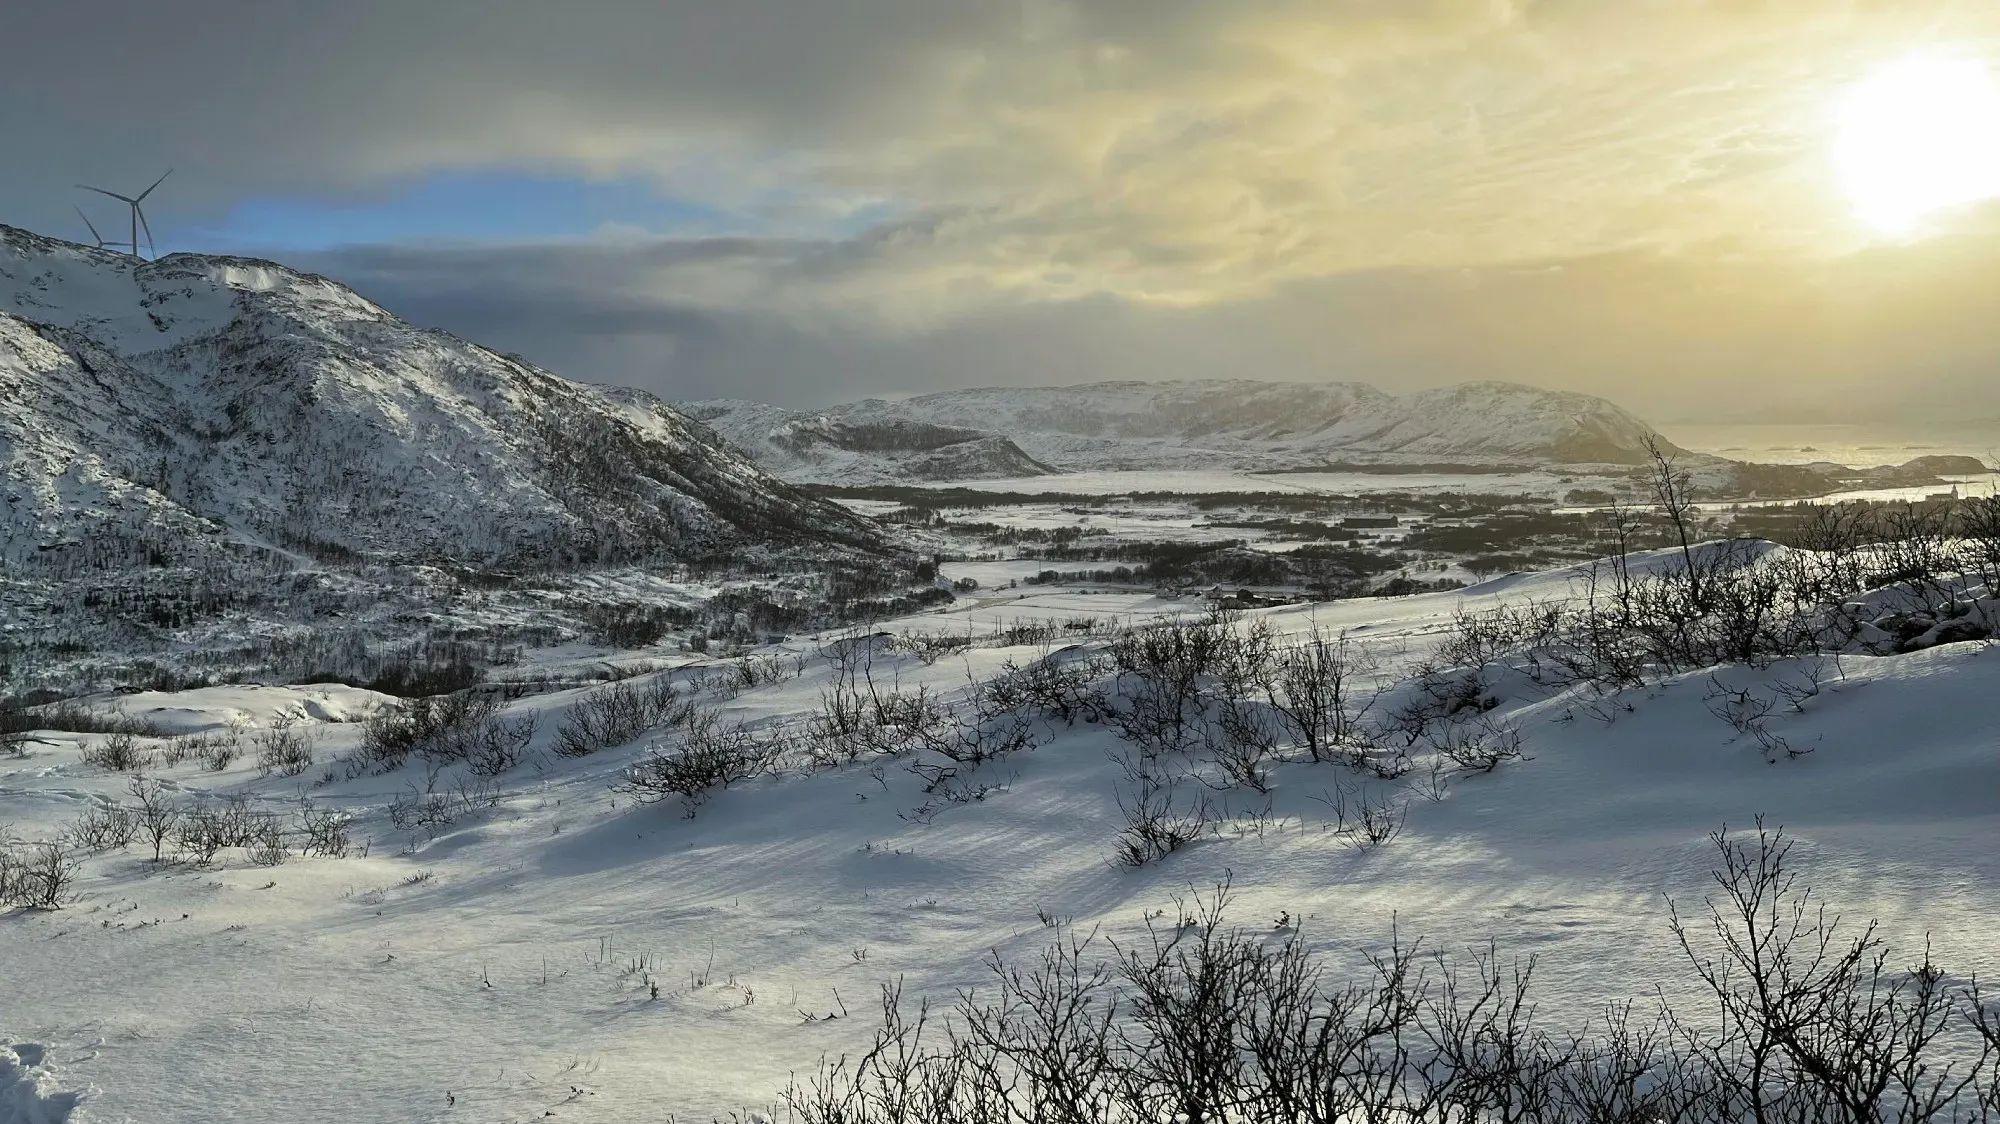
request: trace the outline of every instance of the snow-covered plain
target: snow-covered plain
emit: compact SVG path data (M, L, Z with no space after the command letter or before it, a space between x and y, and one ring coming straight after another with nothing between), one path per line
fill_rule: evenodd
M1567 488L1600 486L1625 479L1624 475L1605 477L1554 470L1482 473L1251 472L1222 470L1147 470L1070 472L1040 476L952 482L951 486L980 491L1032 494L1112 495L1154 492L1188 495L1242 492L1308 493L1346 495L1391 492L1424 493L1459 492L1557 497Z
M2000 971L2000 647L1970 642L1884 657L1846 656L1822 693L1771 725L1806 756L1773 761L1709 712L1706 674L1669 680L1606 702L1515 691L1493 716L1518 728L1530 759L1454 780L1438 801L1330 764L1281 765L1273 794L1217 793L1227 817L1211 837L1140 870L1114 866L1118 740L1100 725L1048 726L1046 744L985 767L992 795L924 815L919 781L896 759L733 786L687 819L676 802L639 807L610 787L646 742L572 760L546 754L502 777L496 801L430 833L395 828L384 806L427 786L424 765L350 779L260 777L248 758L213 773L195 761L148 771L187 800L243 795L256 808L287 812L305 795L355 813L353 853L256 867L233 849L211 866L154 864L144 843L91 858L66 908L0 916L0 1121L691 1121L773 1107L789 1076L866 1043L881 983L941 999L984 981L986 952L1031 956L1052 938L1042 914L1129 939L1179 895L1232 879L1239 923L1260 930L1287 911L1335 965L1388 942L1392 926L1452 950L1496 938L1504 952L1535 956L1544 1015L1579 1021L1607 1001L1683 992L1664 903L1699 903L1711 864L1707 833L1763 814L1797 839L1802 871L1828 900L1909 948L1927 934L1954 979ZM1391 678L1428 653L1458 611L1568 594L1574 574L1517 575L1459 592L1249 612L1295 642L1309 629L1345 630ZM321 763L357 745L360 715L383 700L343 688L230 688L95 701L176 730L237 729L245 739L286 720L312 737ZM45 733L0 766L0 817L22 841L52 838L87 806L120 798L130 779L79 760L96 735ZM1008 591L883 626L886 631L985 632L1026 621L1143 620L1191 610L1150 596ZM813 711L836 675L817 638L801 637L769 651L803 673L714 700L728 717L766 726ZM1043 649L982 644L929 663L884 649L872 665L879 682L951 692ZM1402 834L1374 849L1350 847L1329 821L1342 788L1408 801ZM577 691L513 701L508 715L539 714L543 750ZM1723 672L1733 683L1798 676L1797 665ZM445 793L469 781L447 768L431 787Z

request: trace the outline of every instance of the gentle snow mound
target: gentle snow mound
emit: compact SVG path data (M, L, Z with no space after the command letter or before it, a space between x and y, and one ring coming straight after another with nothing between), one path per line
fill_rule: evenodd
M93 708L144 721L168 734L204 733L236 727L250 729L270 728L284 721L303 721L311 723L346 723L362 721L400 700L383 693L336 683L290 686L230 685L169 692L144 692L87 700Z

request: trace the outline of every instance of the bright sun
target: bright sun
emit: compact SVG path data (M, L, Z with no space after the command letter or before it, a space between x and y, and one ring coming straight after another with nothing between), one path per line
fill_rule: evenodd
M1886 233L1909 234L1929 215L2000 195L2000 89L1984 62L1965 57L1927 53L1884 64L1848 92L1839 104L1832 158L1840 185L1862 220Z

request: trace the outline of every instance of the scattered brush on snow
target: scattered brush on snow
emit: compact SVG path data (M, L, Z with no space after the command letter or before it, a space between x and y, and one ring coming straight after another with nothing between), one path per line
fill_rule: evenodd
M424 788L420 790L413 784L391 801L385 810L392 825L399 830L418 829L426 838L435 839L465 816L492 809L500 803L503 794L497 782L490 778L463 778L444 791L438 788L441 772L434 769L428 773ZM417 845L414 837L409 849L414 850Z
M68 899L81 865L81 858L63 841L50 841L27 847L18 847L0 843L0 906L48 911L59 910Z
M92 743L85 750L87 763L118 771L126 771L144 766L144 751L137 746L136 737L159 737L161 732L149 723L115 712L105 714L72 701L65 701L33 706L12 698L0 697L0 754L17 756L25 754L33 733L40 731L82 733L107 735L104 741Z
M132 844L138 837L141 825L136 809L113 804L109 805L92 805L66 829L65 836L69 842L82 851L92 853L121 849Z
M1673 908L1669 924L1699 991L1715 1001L1720 1022L1690 1020L1660 999L1651 1014L1615 1005L1599 1021L1573 1030L1548 1027L1533 1002L1536 959L1504 961L1494 945L1455 957L1398 938L1370 959L1372 978L1346 983L1320 963L1287 914L1271 929L1250 932L1229 926L1230 885L1179 903L1179 922L1129 947L1064 930L1035 962L1022 966L992 954L988 988L962 992L945 1021L924 1001L905 1003L900 982L883 986L880 1029L860 1056L823 1059L813 1078L790 1085L785 1102L801 1124L997 1124L1002 1121L1131 1124L1153 1121L1450 1124L1478 1121L1611 1122L1673 1121L1862 1124L2000 1120L2000 1012L1974 984L1954 985L1926 952L1907 970L1869 926L1845 928L1788 866L1788 842L1760 825L1751 839L1715 833L1717 895L1691 923Z
M524 761L538 725L533 713L513 720L498 716L503 702L497 694L478 691L463 691L452 694L411 700L399 706L386 708L365 722L360 749L349 770L385 772L400 768L413 754L432 764L462 762L477 776L498 776Z
M1105 698L1094 686L1109 668L1103 657L1081 650L1053 651L1048 640L1040 640L1040 654L1024 664L1008 659L998 675L984 684L990 706L1000 709L1036 713L1050 720L1072 726L1080 717L1088 723L1100 721L1108 709Z
M258 733L253 740L257 750L256 764L262 774L289 777L301 775L311 767L315 757L314 740L308 732L296 727L296 719L290 716L281 716L271 727Z
M276 813L253 808L247 795L234 795L211 800L179 801L158 781L136 776L127 788L133 802L94 804L60 830L56 839L27 866L11 850L13 898L9 900L48 909L50 879L60 874L58 889L66 894L82 855L117 851L137 844L151 847L152 860L199 867L211 866L226 849L237 848L254 865L279 865L287 860L294 840L301 855L339 858L350 852L352 815L301 796L296 823Z
M1502 664L1540 686L1558 689L1581 684L1607 695L1677 674L1731 665L1765 668L1780 660L1848 652L1882 654L1994 637L2000 630L2000 497L1908 505L1829 505L1815 508L1785 550L1754 542L1697 543L1689 475L1655 447L1649 472L1655 502L1678 541L1670 564L1642 568L1631 547L1637 524L1635 513L1614 510L1609 527L1611 554L1582 572L1578 594L1559 603L1515 605L1459 615L1438 654L1442 664L1478 670Z
M725 726L717 711L700 708L678 723L679 730L673 747L655 751L627 768L614 789L644 804L676 797L681 799L690 818L716 791L763 774L774 766L783 752L782 743L737 724Z
M309 798L301 797L301 819L300 832L304 838L300 846L302 854L336 858L345 857L351 846L351 816L346 812L317 805Z
M670 680L661 675L642 687L622 682L584 694L565 711L551 748L562 757L584 757L603 749L629 744L655 728L681 725L693 718L699 707L692 699L681 697Z
M136 738L131 733L117 732L85 745L80 754L81 762L110 771L135 771L149 766L153 760L153 753L139 746Z

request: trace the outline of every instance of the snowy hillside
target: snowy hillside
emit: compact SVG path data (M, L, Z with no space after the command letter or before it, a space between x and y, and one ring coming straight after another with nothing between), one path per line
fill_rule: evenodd
M0 546L7 564L42 571L198 562L223 546L336 562L417 562L467 568L539 568L566 564L709 556L744 543L876 542L873 528L840 509L805 498L718 443L708 430L646 394L581 386L441 332L415 328L336 283L267 262L182 254L147 263L0 225Z
M793 482L861 484L935 480L996 479L1040 475L1053 470L1030 457L1010 438L968 427L946 425L900 416L847 416L839 414L798 414L755 402L723 400L682 404L680 408L689 416L707 423L769 471Z
M1027 460L1061 471L1192 468L1293 468L1341 462L1588 463L1636 464L1652 429L1605 399L1497 382L1472 383L1396 397L1359 383L1301 384L1215 380L1182 382L1120 382L1044 388L995 388L945 392L896 401L866 400L815 413L795 413L760 404L729 401L697 402L684 407L773 471L797 482L858 483L897 480L1002 478L1032 475L1017 466ZM911 445L885 440L875 445L840 442L835 433L916 434L936 427L956 431L956 447L969 451L949 462L913 456Z
M1503 633L1587 592L1574 571L1515 576L1462 592L1272 608L1206 624L1182 602L1061 590L967 599L954 614L887 622L876 635L800 637L740 665L697 658L625 683L463 709L456 740L411 741L409 723L364 720L394 700L332 685L103 697L95 706L153 726L151 736L37 731L0 759L0 821L14 824L16 868L66 855L60 909L23 908L0 924L0 1123L426 1121L645 1122L789 1117L773 1102L821 1063L868 1050L886 986L900 986L905 1016L934 1003L919 1054L969 1025L954 1005L1004 999L989 956L1032 973L1048 947L1081 949L1050 995L1102 968L1097 999L1071 1012L1085 1031L1113 993L1125 1018L1144 1018L1119 957L1159 939L1197 945L1203 905L1228 881L1238 951L1302 949L1334 1001L1353 980L1369 1016L1379 957L1415 946L1414 978L1427 981L1417 1025L1443 1034L1486 980L1527 970L1526 1002L1465 1026L1513 1036L1516 1015L1553 1038L1504 1038L1571 1075L1570 1032L1593 1044L1623 1003L1642 1034L1664 1002L1686 1020L1639 1055L1638 1076L1666 1074L1715 1024L1691 957L1723 955L1702 903L1718 901L1716 829L1754 847L1756 816L1794 841L1773 915L1820 900L1845 917L1835 949L1874 918L1894 981L1928 949L1937 967L1939 1065L1975 1059L1958 1003L1970 978L2000 971L2000 756L2000 647L1941 634L1715 667L1649 667L1630 688L1573 678ZM1239 713L1223 678L1173 686L1146 669L1220 627L1252 643L1233 656L1354 673L1326 720L1355 728L1310 751L1287 733L1247 758L1220 722L1302 697L1286 687ZM697 751L764 762L687 799L634 786ZM2000 618L1992 592L1951 582L1949 595L1910 587L1858 594L1872 614L1942 596L1957 620ZM1790 1051L1755 1072L1795 1121L1878 1119L1801 1110L1795 1099L1819 1093ZM1149 807L1180 841L1136 867L1118 858ZM1202 716L1177 744L1146 701L1180 689ZM1814 1045L1831 1048L1871 1020L1807 1009ZM1526 1117L1531 1120L1754 1120L1748 1111ZM1226 1076L1241 1096L1269 1096L1283 1076L1249 1065ZM1763 566L1818 565L1804 554L1760 547L1740 555ZM969 1121L993 1116L869 1114L789 1119ZM1673 575L1679 552L1632 558L1628 572ZM1038 1119L1155 1120L1106 1094L1103 1115ZM1146 1026L1120 1021L1117 1058L1136 1056ZM584 715L634 715L581 741ZM155 844L145 806L180 816ZM1395 1066L1380 1040L1363 1040L1358 1058ZM1467 1120L1450 1106L1388 1120ZM1675 943L1668 902L1688 921L1690 948ZM1354 1119L1245 1111L1238 1119ZM1010 1027L1031 1036L1027 991Z

